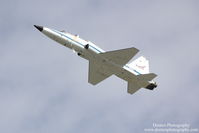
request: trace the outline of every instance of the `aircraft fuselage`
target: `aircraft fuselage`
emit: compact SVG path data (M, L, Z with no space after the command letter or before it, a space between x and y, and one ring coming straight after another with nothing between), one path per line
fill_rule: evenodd
M78 56L79 56L85 59L89 60L89 62L94 62L94 65L98 67L99 70L100 68L100 73L105 76L114 74L118 77L127 81L127 82L131 82L137 85L137 86L146 88L150 86L148 85L153 86L147 89L152 89L156 87L156 84L152 83L149 81L143 80L139 77L136 75L140 75L140 73L136 71L131 69L128 65L122 64L124 65L118 64L114 61L108 58L105 57L107 56L102 56L103 52L104 54L106 52L100 48L93 43L80 38L78 35L73 35L69 33L67 33L63 31L59 31L40 26L35 26L35 27L48 37L64 46L69 48L76 52ZM92 83L93 85L98 84L96 83ZM138 51L134 52L137 53Z

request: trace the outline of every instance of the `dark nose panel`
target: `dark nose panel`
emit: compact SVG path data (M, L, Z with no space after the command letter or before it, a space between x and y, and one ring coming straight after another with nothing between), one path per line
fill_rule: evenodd
M38 29L38 30L42 32L43 30L43 26L34 25L34 27Z

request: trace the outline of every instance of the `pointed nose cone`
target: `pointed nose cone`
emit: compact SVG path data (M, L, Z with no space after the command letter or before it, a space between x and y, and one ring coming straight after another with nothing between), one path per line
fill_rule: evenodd
M43 26L34 25L34 27L38 29L38 30L42 32L43 30Z

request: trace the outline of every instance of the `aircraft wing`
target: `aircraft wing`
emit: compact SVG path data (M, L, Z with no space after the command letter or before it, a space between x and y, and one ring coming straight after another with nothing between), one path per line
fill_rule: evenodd
M128 63L131 58L135 56L138 52L139 50L133 47L133 48L122 49L120 50L111 51L103 53L100 53L101 55L102 56L110 61L111 61L117 64L122 66Z
M91 61L89 61L89 75L88 82L94 85L98 84L100 82L112 75L113 74L109 71L107 69L104 65L101 65L95 62Z

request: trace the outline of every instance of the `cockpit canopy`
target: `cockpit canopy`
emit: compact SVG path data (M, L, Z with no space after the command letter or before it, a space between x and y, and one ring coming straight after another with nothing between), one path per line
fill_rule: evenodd
M79 35L77 34L74 35L77 37L79 37Z
M65 30L63 30L59 32L67 33Z

